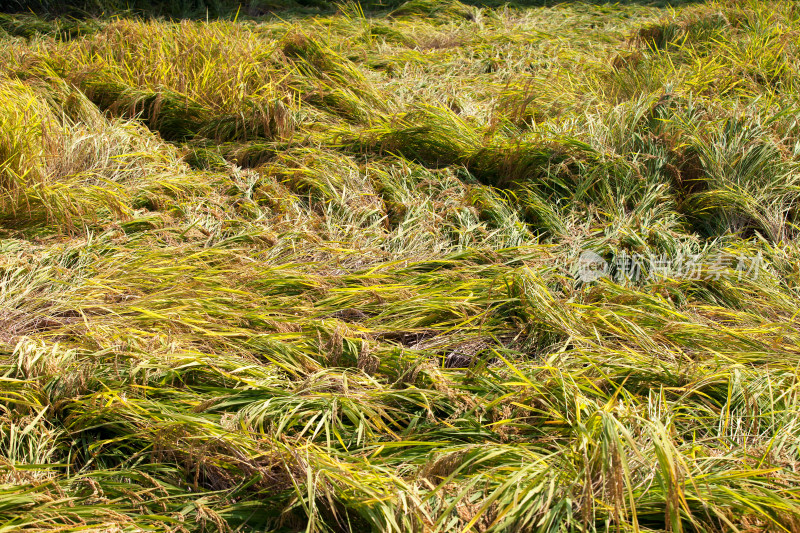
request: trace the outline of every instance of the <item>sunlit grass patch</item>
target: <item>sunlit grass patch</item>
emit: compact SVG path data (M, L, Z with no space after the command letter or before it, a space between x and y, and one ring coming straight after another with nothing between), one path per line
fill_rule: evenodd
M160 142L134 124L108 120L87 102L82 94L72 92L65 86L50 87L8 79L1 82L5 111L0 128L2 139L3 211L7 221L42 218L67 230L77 230L101 217L125 218L130 215L129 194L135 184L153 174L181 168L172 149L159 154ZM73 116L67 115L64 104L69 105Z
M799 20L794 2L687 2L670 10L654 2L505 4L415 1L404 3L250 2L237 13L222 3L163 2L119 16L76 21L17 14L0 21L0 210L0 531L123 531L795 531L800 523L798 392L798 131L794 60Z

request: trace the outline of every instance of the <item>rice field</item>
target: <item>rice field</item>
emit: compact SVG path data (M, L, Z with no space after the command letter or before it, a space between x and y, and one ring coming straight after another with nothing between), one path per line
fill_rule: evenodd
M794 532L800 529L800 4L795 0L482 3L452 0L346 2L271 0L231 3L9 0L0 16L0 532L93 532Z

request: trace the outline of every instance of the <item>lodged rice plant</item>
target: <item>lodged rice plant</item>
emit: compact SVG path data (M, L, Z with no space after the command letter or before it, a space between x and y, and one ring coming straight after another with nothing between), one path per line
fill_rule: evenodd
M283 1L223 2L13 2L0 23L0 531L344 532L793 531L800 529L800 374L798 199L798 2L771 0L619 3L430 1L341 3Z

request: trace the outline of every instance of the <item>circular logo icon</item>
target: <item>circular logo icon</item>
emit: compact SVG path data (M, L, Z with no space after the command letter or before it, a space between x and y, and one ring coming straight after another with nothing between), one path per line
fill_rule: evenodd
M595 281L608 274L608 264L601 256L594 252L587 250L580 255L578 262L578 278L584 282Z

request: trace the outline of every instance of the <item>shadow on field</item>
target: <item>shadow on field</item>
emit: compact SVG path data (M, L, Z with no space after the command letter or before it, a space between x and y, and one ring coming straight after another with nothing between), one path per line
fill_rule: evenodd
M331 0L160 0L153 1L142 0L0 0L0 13L33 13L45 16L67 16L78 18L118 15L122 14L149 17L160 17L190 19L229 19L237 16L254 17L285 14L300 16L337 12L339 4L351 2ZM580 3L597 5L614 4L660 7L677 6L695 3L702 3L708 0L624 0L613 2L606 0L522 0L509 2L502 0L461 0L461 4L478 7L503 7L518 8L555 6L559 4ZM426 9L432 10L452 0L363 0L358 2L371 17L384 15L405 4L412 5L423 16Z

